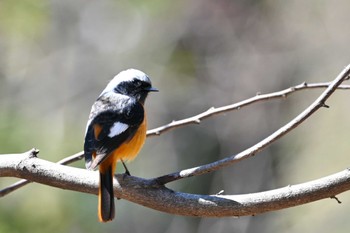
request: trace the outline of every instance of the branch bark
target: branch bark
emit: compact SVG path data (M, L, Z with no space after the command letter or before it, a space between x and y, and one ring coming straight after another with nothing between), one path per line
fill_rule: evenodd
M241 216L254 215L300 205L326 198L332 198L340 193L350 190L350 170L348 169L338 173L316 180L296 185L292 185L278 189L257 193L238 195L201 195L177 192L157 183L155 179L144 179L132 176L126 176L119 174L115 176L114 184L115 196L153 209L172 214L188 216L207 217ZM0 177L10 176L27 179L35 182L63 189L65 189L97 195L98 191L98 176L97 172L60 165L37 158L32 155L34 151L30 151L23 154L0 155L1 162L0 167Z
M22 179L5 188L0 190L0 197L1 197L5 196L18 189L30 183L31 183L31 181L24 179ZM67 165L76 161L78 161L82 159L84 154L82 153L84 152L79 152L75 154L67 157L57 162L57 164L62 165Z

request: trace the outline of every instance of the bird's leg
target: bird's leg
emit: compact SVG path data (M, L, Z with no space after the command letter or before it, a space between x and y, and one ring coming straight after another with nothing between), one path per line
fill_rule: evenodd
M127 167L122 159L121 160L122 164L125 170L125 174L129 176L131 176L131 175Z

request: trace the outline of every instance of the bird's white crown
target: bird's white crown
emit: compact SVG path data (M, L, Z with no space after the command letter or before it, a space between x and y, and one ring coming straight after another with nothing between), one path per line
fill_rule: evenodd
M108 92L113 91L120 83L128 81L132 81L134 79L138 79L140 80L151 84L151 82L148 76L143 72L139 70L135 69L129 69L122 71L115 76L108 84L101 94L101 95Z

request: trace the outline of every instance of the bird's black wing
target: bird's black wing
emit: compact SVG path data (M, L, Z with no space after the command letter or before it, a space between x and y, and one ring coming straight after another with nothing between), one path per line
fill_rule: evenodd
M92 111L91 115L93 116L89 122L85 137L84 150L86 167L89 169L94 169L103 161L108 157L110 153L126 142L132 139L140 125L144 119L144 110L142 105L137 102L126 104L120 109L115 109L113 106L97 113ZM92 159L92 153L97 153L93 161ZM96 127L100 129L97 136L96 134Z

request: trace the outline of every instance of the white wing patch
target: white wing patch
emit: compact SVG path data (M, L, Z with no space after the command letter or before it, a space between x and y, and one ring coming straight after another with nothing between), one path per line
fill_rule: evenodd
M115 122L110 129L109 135L107 136L111 138L116 136L124 132L129 126L129 125L119 122Z

